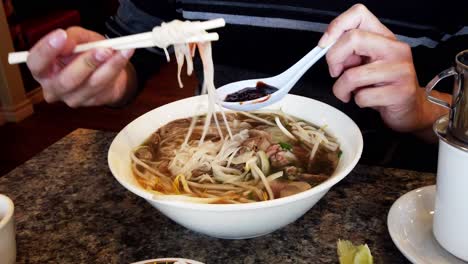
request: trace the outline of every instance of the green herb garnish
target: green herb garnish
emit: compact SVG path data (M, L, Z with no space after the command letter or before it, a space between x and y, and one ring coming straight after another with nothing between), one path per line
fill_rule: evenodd
M338 153L338 158L341 158L343 152L340 150Z
M288 151L292 150L292 146L289 144L284 142L280 142L279 144L282 149L285 150L290 150Z

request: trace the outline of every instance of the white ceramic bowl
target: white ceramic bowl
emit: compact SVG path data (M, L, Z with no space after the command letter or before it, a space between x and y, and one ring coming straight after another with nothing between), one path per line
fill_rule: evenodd
M5 264L12 264L16 263L16 241L15 234L14 211L14 205L12 200L8 197L4 195L0 194L0 263Z
M333 176L323 183L307 191L291 196L274 200L247 204L200 204L164 201L154 199L153 195L139 186L130 169L130 153L133 148L139 145L160 127L173 120L194 115L197 104L207 104L207 95L184 99L159 107L139 117L124 128L116 137L110 147L108 154L108 161L111 172L120 183L131 192L143 198L165 215L174 221L187 228L210 236L229 239L238 239L255 237L265 235L293 222L304 214L324 196L330 188L344 178L355 166L360 158L363 147L363 141L361 132L356 124L347 116L338 110L324 103L311 99L294 95L288 95L282 100L267 108L272 109L280 109L289 114L320 126L327 125L327 130L338 139L343 153L337 168Z

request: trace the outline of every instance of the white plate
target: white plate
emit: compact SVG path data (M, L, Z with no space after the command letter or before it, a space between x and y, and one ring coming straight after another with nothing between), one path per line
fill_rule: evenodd
M446 263L455 264L459 263L462 264L466 263L452 255L440 246L434 237L432 230L435 195L435 185L420 188L407 193L401 197L392 205L387 218L389 232L393 241L398 248L408 260L414 263L420 263L429 264L433 263L442 264Z
M136 262L132 263L133 264L167 264L171 263L184 264L204 264L204 263L189 259L179 258L160 258L156 259L153 259Z

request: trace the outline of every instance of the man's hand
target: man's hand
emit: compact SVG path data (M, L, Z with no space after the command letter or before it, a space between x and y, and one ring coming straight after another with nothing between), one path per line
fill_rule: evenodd
M31 49L27 64L33 76L42 85L45 101L50 102L63 101L71 107L90 106L109 104L117 104L125 100L133 94L136 87L135 75L131 66L128 62L134 50L114 51L107 48L99 48L79 54L71 54L76 45L83 43L102 40L103 36L95 32L79 27L71 27L65 31L60 29L52 32L43 38Z
M393 33L387 28L363 5L357 4L332 21L318 44L324 47L336 40L335 45L329 50L326 56L331 76L338 78L333 87L333 91L337 98L344 102L349 102L353 97L357 105L361 107L370 107L376 109L389 127L399 132L415 132L430 128L436 118L445 113L445 110L429 103L425 98L424 90L420 88L414 67L410 47L405 43L398 41ZM449 95L437 94L438 97L450 97Z

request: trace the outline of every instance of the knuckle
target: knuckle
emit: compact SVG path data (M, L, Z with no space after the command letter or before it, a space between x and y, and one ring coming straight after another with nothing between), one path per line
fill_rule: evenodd
M410 45L404 42L399 41L395 41L396 43L396 47L395 47L399 55L400 53L401 57L402 58L406 59L410 59L412 58L412 54L411 47Z
M341 95L342 93L340 88L337 84L336 82L332 89L333 93L337 98L341 100Z
M409 70L411 71L406 72L406 76L403 76L402 80L404 81L400 84L400 89L402 93L410 96L414 95L417 92L416 87L418 87L419 86L417 80L415 72L413 70Z
M47 103L52 103L56 101L56 97L49 91L47 90L49 89L43 89L43 93L44 99Z
M363 4L362 3L358 3L354 5L353 4L352 9L355 11L359 13L361 13L368 12L368 11L367 7Z
M67 103L65 104L71 108L75 108L74 109L79 107L81 105L80 102L74 99L67 99L63 102Z
M405 62L397 65L398 69L397 67L396 71L399 72L399 79L404 82L406 83L411 82L416 79L416 73L413 64L409 62Z
M88 83L87 85L90 87L94 87L94 88L102 86L102 82L101 80L97 78L92 78L92 77L88 80L87 84Z
M62 75L58 78L57 82L60 87L62 91L66 93L71 91L75 89L79 84L80 83L77 79L76 77L73 77Z
M360 30L356 29L350 29L346 34L349 42L350 41L352 43L356 43L361 40L362 36L362 34Z
M70 38L76 42L77 41L81 38L79 37L82 36L87 33L86 32L83 27L77 26L70 26L65 30Z
M67 33L71 32L80 31L81 28L78 26L71 26L66 29Z
M348 45L355 46L362 40L363 36L363 34L361 30L357 29L350 29L343 34L343 39L344 43L348 43Z
M44 71L44 65L42 57L47 56L47 55L40 50L43 48L37 47L32 50L31 49L31 53L28 57L26 64L30 70L33 77L38 77L41 72Z
M87 101L83 103L83 106L99 106L103 105L107 103L109 103L110 100L105 96L101 95L96 95L87 99Z
M348 94L349 94L347 90L343 85L343 82L340 80L339 80L334 84L333 89L333 93L339 100L343 102L347 102L348 101L347 98Z
M348 69L343 73L341 77L344 83L348 83L349 84L354 83L357 78L357 71L354 69Z
M122 88L115 87L114 89L108 89L110 90L109 92L108 101L113 102L119 101L123 96L125 92L123 91L126 91Z
M96 97L92 97L90 98L84 103L82 104L85 106L98 106L99 104L98 105Z
M119 70L124 67L125 67L128 62L128 58L124 57L121 53L117 56L116 57L115 55L116 59L112 61L112 63L114 67L118 67Z
M354 100L357 106L361 108L367 107L366 106L367 104L366 103L367 99L363 94L358 92L354 96Z
M408 75L414 75L415 73L414 67L412 63L406 62L401 65L401 66L403 70L403 72L407 74Z
M54 53L54 50L50 48L49 44L48 44L45 40L41 41L33 48L33 52L34 52L41 56L52 56L50 55Z
M86 67L92 70L95 70L98 66L99 62L96 61L92 55L93 54L88 54L88 55L83 57L83 62Z
M399 42L400 44L400 49L406 54L411 54L411 46L408 44L404 42Z
M112 81L113 80L109 80L109 76L110 78L112 74L109 74L109 75L105 77L101 76L93 75L87 80L86 86L88 86L96 89L100 89L109 85Z
M339 17L338 17L334 19L330 22L329 27L330 28L334 28L338 27L341 23L341 20L343 20Z
M112 68L111 72L112 75L116 75L124 70L127 65L128 62L127 59L119 55L120 56L116 56L116 58L110 61L109 66L113 67Z

